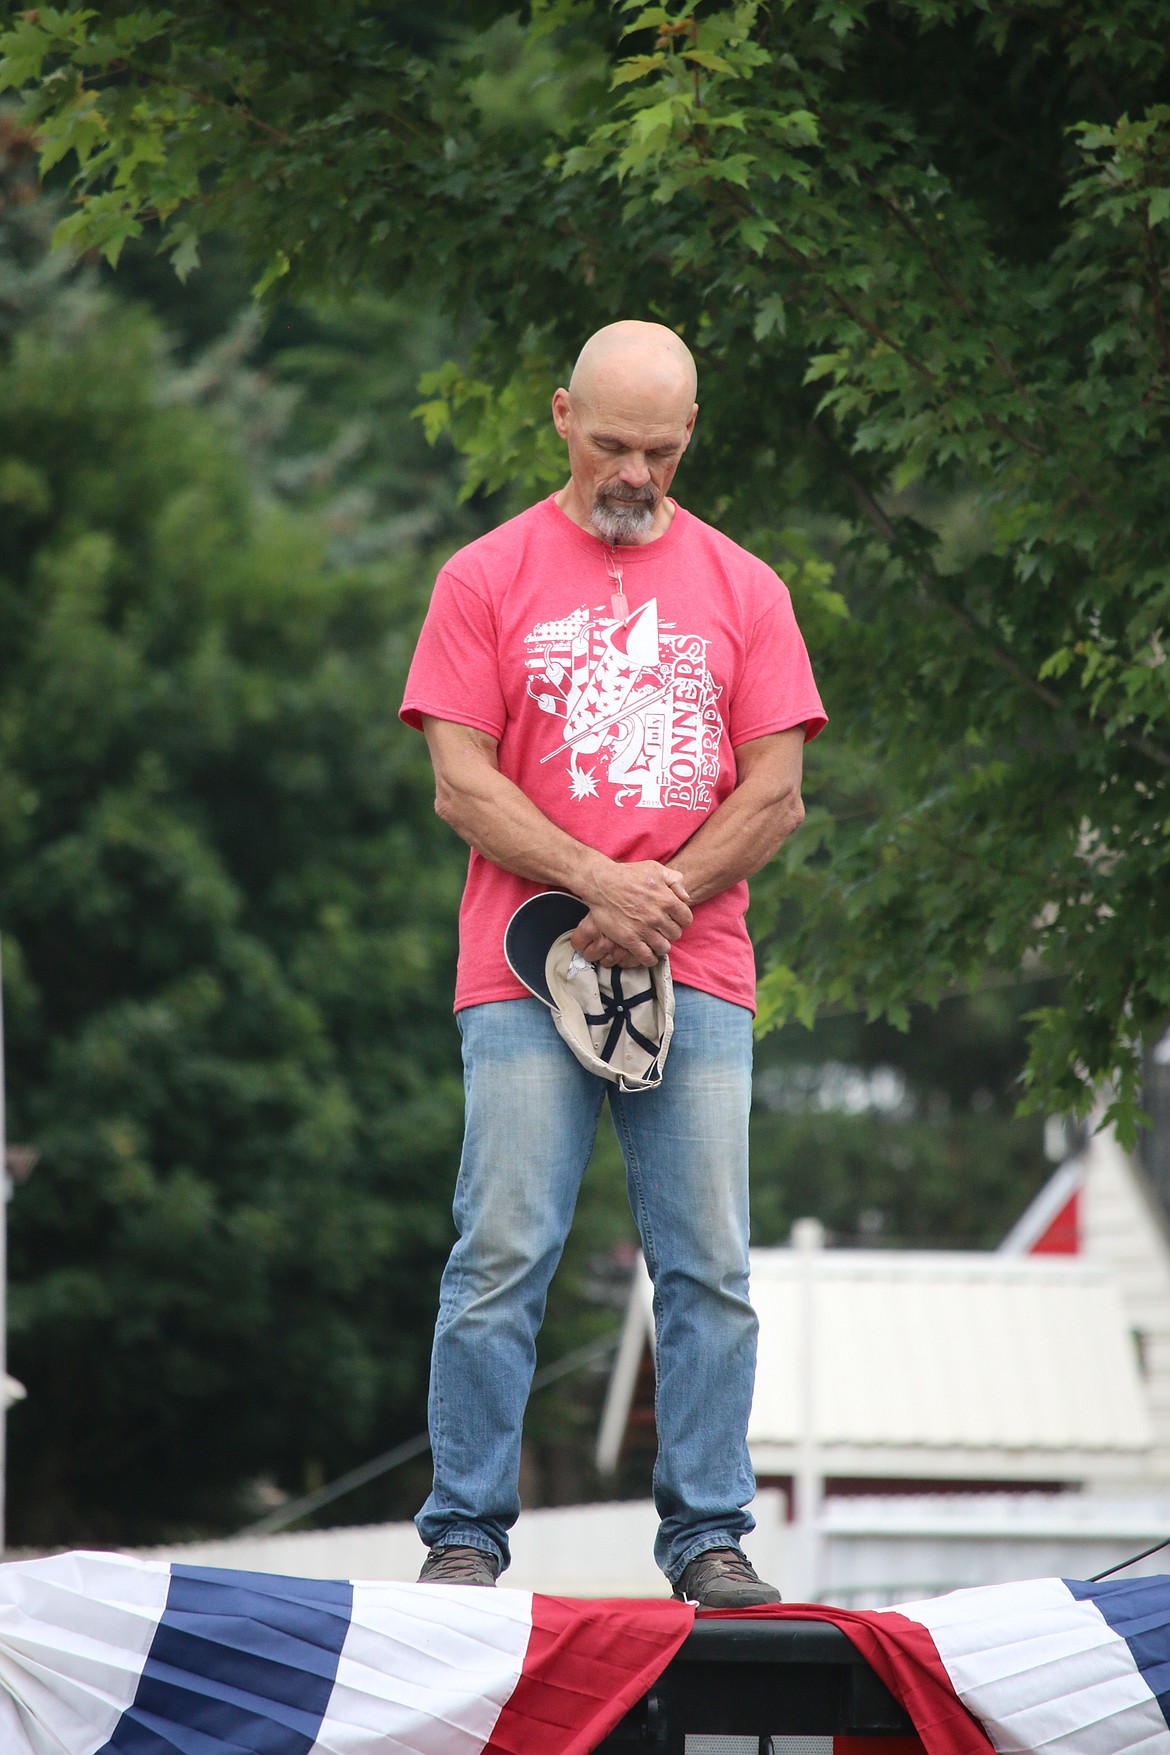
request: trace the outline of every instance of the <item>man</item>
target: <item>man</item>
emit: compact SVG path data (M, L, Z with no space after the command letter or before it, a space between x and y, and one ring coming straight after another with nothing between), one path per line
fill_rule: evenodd
M509 1559L508 1532L517 1515L520 1434L549 1280L560 1256L605 1094L625 1159L630 1199L655 1291L658 1451L653 1490L661 1521L654 1555L677 1595L715 1608L779 1600L741 1554L754 1484L745 1441L755 1373L756 1319L748 1298L747 1129L755 984L745 884L799 824L802 744L826 723L786 590L770 569L667 497L697 417L695 364L680 338L657 323L618 322L593 335L552 404L554 427L569 449L566 487L457 554L440 574L409 676L401 717L425 733L436 774L437 811L473 848L461 911L456 1008L463 1041L467 1111L454 1211L459 1235L442 1281L429 1403L435 1484L416 1524L430 1551L421 1579L492 1586ZM669 952L677 1007L668 1061L657 1089L625 1092L581 1066L505 961L503 940L510 916L529 896L558 888L589 904L572 942L591 963L648 969Z

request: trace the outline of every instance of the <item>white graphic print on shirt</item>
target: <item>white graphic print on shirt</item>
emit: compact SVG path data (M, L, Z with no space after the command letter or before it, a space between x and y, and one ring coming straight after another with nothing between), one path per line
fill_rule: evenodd
M718 772L722 721L716 704L721 693L706 665L706 639L674 632L675 623L660 623L654 598L620 622L601 608L582 607L562 619L540 623L525 638L528 693L541 710L559 720L562 741L541 758L543 763L565 755L571 796L578 801L598 796L601 782L612 786L614 804L658 808L677 806L692 810L710 808Z

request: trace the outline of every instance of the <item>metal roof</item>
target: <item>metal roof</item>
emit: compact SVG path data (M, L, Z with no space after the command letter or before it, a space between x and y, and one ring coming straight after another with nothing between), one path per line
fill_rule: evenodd
M748 1440L757 1474L789 1474L799 1465L802 1446L816 1444L821 1474L918 1478L1075 1479L1104 1468L1123 1474L1137 1469L1152 1440L1136 1350L1113 1277L1099 1266L1069 1257L1011 1257L998 1254L791 1249L752 1252L752 1297L760 1319L759 1362ZM599 1465L615 1463L632 1400L639 1357L653 1332L649 1282L642 1267L633 1288L625 1338L615 1368L599 1441Z

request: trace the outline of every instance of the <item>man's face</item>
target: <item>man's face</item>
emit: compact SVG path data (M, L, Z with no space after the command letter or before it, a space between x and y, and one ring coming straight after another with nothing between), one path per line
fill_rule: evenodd
M658 534L659 512L692 433L696 411L694 404L680 406L678 398L660 399L657 405L633 394L612 394L598 403L574 401L565 390L558 390L553 401L554 424L568 445L573 506L588 518L597 534L611 544L638 544Z

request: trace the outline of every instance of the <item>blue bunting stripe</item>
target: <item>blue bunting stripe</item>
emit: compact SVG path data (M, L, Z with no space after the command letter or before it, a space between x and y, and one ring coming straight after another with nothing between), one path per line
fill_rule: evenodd
M341 1652L350 1626L353 1590L347 1582L306 1580L174 1565L165 1607L144 1666L133 1704L122 1716L100 1755L159 1755L162 1750L194 1755L307 1755L315 1745L332 1694Z
M1126 1643L1140 1672L1157 1702L1164 1717L1170 1725L1170 1628L1167 1624L1167 1580L1160 1576L1086 1583L1068 1580L1064 1581L1074 1599L1093 1603L1109 1625Z

